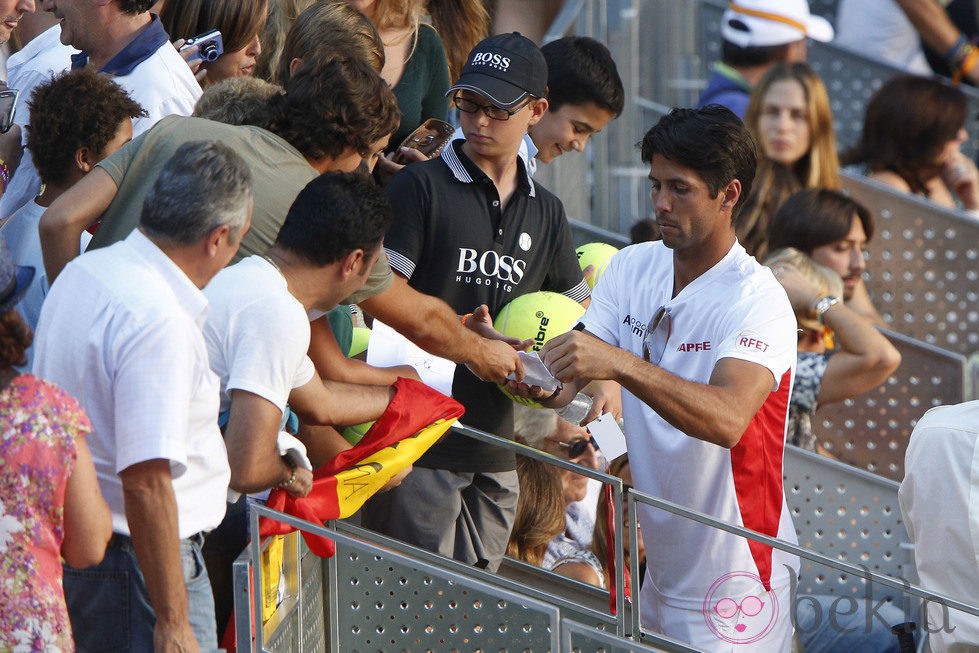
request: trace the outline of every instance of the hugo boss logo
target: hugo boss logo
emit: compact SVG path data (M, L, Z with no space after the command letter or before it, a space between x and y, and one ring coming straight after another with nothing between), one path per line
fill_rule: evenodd
M459 255L456 273L468 275L478 273L485 277L492 278L506 283L517 284L521 281L527 266L526 261L507 255L502 255L490 250L480 253L470 248L459 248Z
M507 71L511 62L509 57L505 57L501 55L489 52L482 52L474 54L471 64L472 66L483 65L492 67L502 71Z

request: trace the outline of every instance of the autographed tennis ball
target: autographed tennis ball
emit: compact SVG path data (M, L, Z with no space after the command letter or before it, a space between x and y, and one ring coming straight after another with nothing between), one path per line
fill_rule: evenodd
M609 244L601 242L593 242L582 245L576 249L579 265L583 271L588 265L593 265L595 269L595 273L591 278L587 280L589 287L593 289L604 272L610 260L619 250L615 247Z
M544 291L540 291L523 295L511 301L501 309L494 322L494 327L502 334L523 340L533 339L532 351L539 351L546 341L570 330L584 314L584 308L577 302L562 294ZM512 395L501 385L500 390L516 402L527 406L542 407L536 402Z

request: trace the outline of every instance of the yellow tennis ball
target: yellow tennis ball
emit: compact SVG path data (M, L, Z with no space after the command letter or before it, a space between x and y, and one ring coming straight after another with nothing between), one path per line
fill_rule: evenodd
M353 327L350 350L348 354L348 358L352 358L367 350L371 333L371 329L364 327Z
M523 340L533 339L532 351L538 351L550 339L568 331L580 320L584 313L584 308L577 302L562 294L544 291L540 291L523 295L511 301L501 309L494 322L494 327L502 334ZM501 385L501 391L515 401L526 406L541 407L537 402L512 395Z
M594 266L595 272L593 276L587 280L589 287L593 289L604 272L610 260L619 250L615 247L609 244L601 242L593 242L582 245L576 249L579 265L583 271L589 264Z
M341 435L350 445L357 445L367 432L373 425L376 421L371 421L360 424L347 427L342 431Z

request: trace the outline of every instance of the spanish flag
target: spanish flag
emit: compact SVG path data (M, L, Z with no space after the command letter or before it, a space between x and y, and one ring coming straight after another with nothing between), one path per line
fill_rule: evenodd
M395 475L413 463L438 440L464 412L463 406L453 399L415 380L399 378L394 385L395 395L385 411L356 446L343 452L314 472L313 488L305 498L294 498L281 489L274 489L266 502L267 507L316 523L350 516ZM333 541L304 533L304 538L312 551L322 557L331 557L335 552ZM263 518L260 525L261 536L290 533L291 527L273 519Z

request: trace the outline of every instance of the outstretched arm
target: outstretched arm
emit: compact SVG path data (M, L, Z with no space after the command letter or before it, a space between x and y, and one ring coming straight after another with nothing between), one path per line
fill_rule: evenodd
M56 277L67 264L80 253L79 243L82 232L100 217L110 205L118 190L110 175L101 168L97 167L61 195L42 215L39 226L44 264L49 283L53 283Z
M346 357L340 349L328 319L323 317L310 322L311 334L309 356L321 378L325 380L368 385L392 385L399 376L419 380L416 370L408 365L385 367L378 367L369 365L363 361Z
M362 302L362 308L390 326L429 353L460 363L466 364L474 374L480 378L502 384L508 375L515 372L518 378L523 378L523 370L516 350L504 341L483 338L464 326L456 313L442 300L419 292L409 286L407 280L396 272L391 286L382 293Z
M652 408L669 423L687 435L728 448L735 446L771 391L773 380L771 371L759 364L732 358L723 358L716 364L707 384L692 382L677 376L622 349L608 344L588 332L574 331L556 337L544 345L541 353L543 362L566 387L555 403L569 400L571 391L592 380L614 380Z

